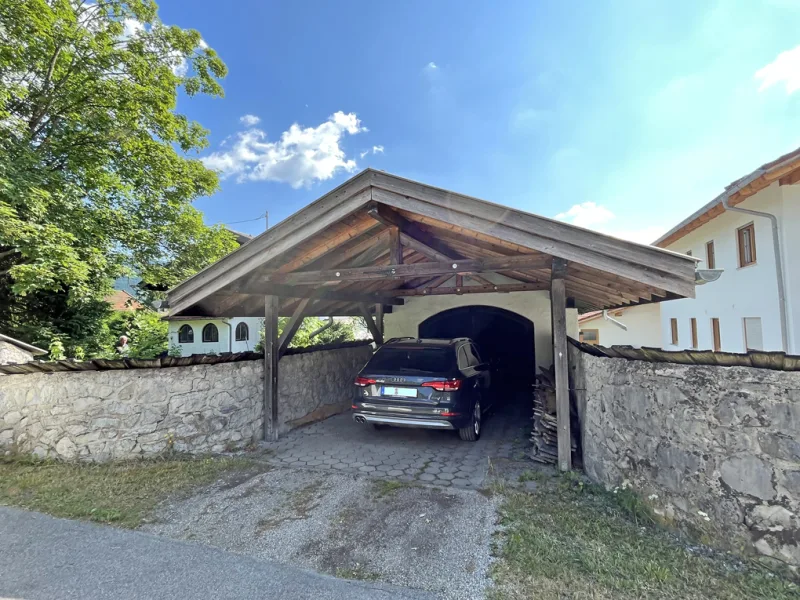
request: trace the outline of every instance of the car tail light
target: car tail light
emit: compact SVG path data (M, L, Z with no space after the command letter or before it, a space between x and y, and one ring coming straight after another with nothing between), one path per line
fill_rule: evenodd
M446 392L456 391L460 389L462 381L458 379L451 379L453 380L434 381L422 383L422 387L430 387L437 391L441 391Z
M355 380L355 385L361 387L365 387L369 385L377 383L375 379L358 376Z

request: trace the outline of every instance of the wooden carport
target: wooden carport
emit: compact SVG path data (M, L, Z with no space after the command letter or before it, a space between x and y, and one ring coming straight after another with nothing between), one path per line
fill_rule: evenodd
M566 307L595 310L694 296L696 260L666 250L625 241L531 214L369 169L356 176L167 293L171 316L265 316L265 438L274 439L277 434L277 393L278 361L306 315L363 315L375 341L382 344L382 315L411 296L550 290L559 426L559 462L561 469L571 469L567 367ZM278 315L292 317L279 339L277 332Z

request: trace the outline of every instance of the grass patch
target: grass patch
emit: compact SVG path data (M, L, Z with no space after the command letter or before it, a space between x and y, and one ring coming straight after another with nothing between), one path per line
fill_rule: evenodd
M530 481L540 483L548 479L548 476L540 471L526 470L519 475L518 480L521 483L528 482Z
M394 480L377 480L373 482L373 493L376 497L381 498L392 495L402 489L414 487L418 487L419 484L412 482L405 482Z
M533 495L506 489L500 510L503 529L492 573L495 585L488 594L492 600L553 599L631 600L640 598L701 600L716 599L742 599L784 600L800 598L800 590L796 584L724 554L692 552L668 532L651 525L645 508L627 497L620 498L597 487L563 479L559 483L542 487Z
M257 472L258 464L248 458L234 457L187 458L177 457L98 464L76 464L18 456L0 457L0 504L25 508L50 514L59 517L87 520L130 528L136 527L149 517L158 503L173 495L185 493L196 487L211 483L224 473Z

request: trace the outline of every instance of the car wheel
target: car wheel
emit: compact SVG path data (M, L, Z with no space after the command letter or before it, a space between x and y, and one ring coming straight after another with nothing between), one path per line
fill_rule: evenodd
M466 427L459 429L459 435L462 440L467 441L477 441L480 437L482 426L482 416L480 400L476 400L470 422Z

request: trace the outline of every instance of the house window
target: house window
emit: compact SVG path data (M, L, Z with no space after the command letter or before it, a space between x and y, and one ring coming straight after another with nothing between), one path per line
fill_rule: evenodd
M215 324L210 323L205 325L202 331L202 342L218 342L218 330Z
M721 345L720 324L718 318L712 318L711 321L712 330L713 346L713 352L721 352Z
M754 225L755 224L751 223L737 230L738 251L739 259L739 267L744 267L756 263L756 251Z
M235 341L247 341L249 337L249 329L246 323L241 322L236 326L235 333Z
M592 345L599 345L599 329L582 329L579 333L579 340L584 343Z
M706 263L708 269L716 269L715 255L715 251L714 242L713 240L706 243Z
M697 322L696 318L691 318L690 322L691 324L691 328L692 348L697 349L699 345L698 343L698 339Z
M745 347L746 351L753 350L763 350L763 335L762 331L761 318L743 318L743 324L745 340Z
M182 344L188 344L193 343L194 339L194 335L192 327L188 324L184 324L179 328L178 333L178 342Z
M670 318L671 338L671 345L678 345L679 341L678 330L678 322L676 318Z

